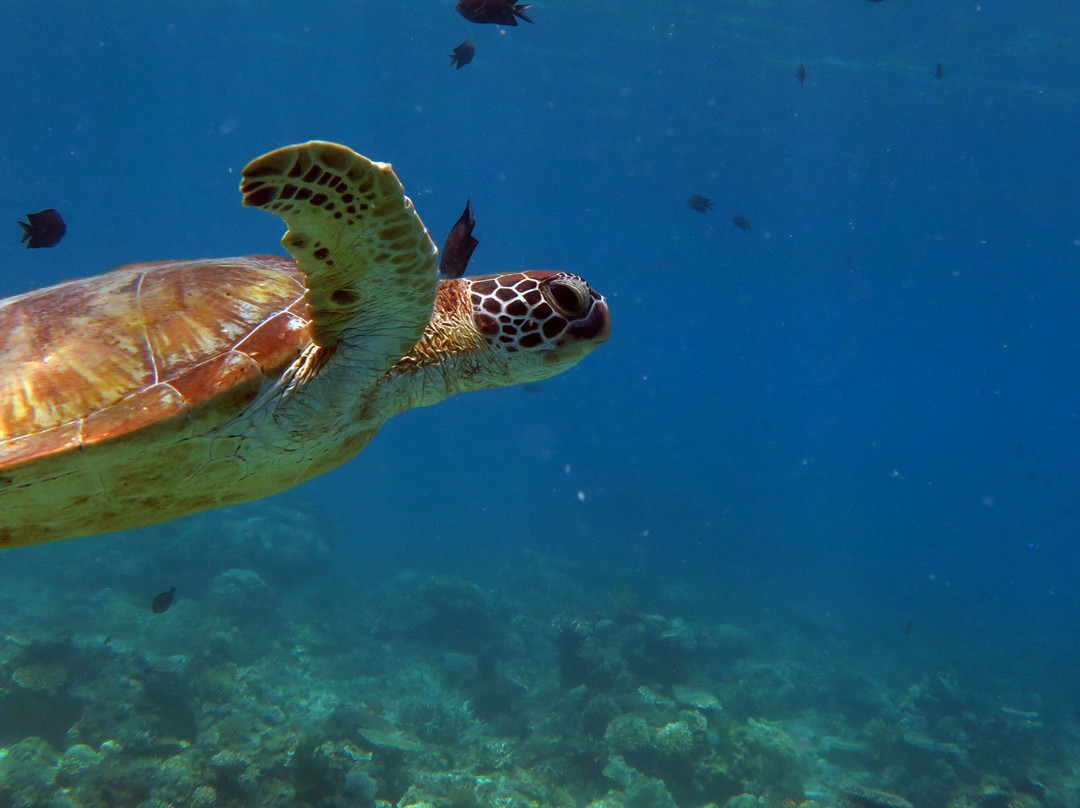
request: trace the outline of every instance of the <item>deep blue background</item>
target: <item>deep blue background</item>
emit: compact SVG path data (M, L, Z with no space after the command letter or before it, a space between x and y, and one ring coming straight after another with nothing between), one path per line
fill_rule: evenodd
M0 3L0 184L8 237L0 241L0 293L10 294L133 261L280 252L281 221L239 206L238 169L266 150L309 139L336 140L394 166L438 243L471 197L478 222L473 274L534 267L578 271L610 298L613 338L573 371L540 387L475 394L400 416L349 466L286 495L329 513L352 563L422 557L481 576L510 550L528 545L556 558L588 561L602 574L733 619L790 613L888 651L910 619L929 664L1012 665L1048 693L1073 697L1078 648L1078 306L1080 294L1080 12L1075 3L943 3L932 0L676 3L667 0L539 3L516 30L468 24L451 2L9 2ZM58 207L69 223L67 238L53 250L23 251L14 220L41 207ZM476 60L460 71L448 68L446 54L466 36L476 43ZM702 216L686 207L692 192L713 198L714 210ZM754 222L745 234L730 223L738 212Z

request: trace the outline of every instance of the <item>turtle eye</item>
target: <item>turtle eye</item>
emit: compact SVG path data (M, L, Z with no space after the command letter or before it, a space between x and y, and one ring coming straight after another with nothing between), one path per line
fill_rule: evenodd
M588 313L591 305L591 299L586 285L578 279L559 278L550 280L542 286L542 293L549 304L562 316L571 319L579 318Z

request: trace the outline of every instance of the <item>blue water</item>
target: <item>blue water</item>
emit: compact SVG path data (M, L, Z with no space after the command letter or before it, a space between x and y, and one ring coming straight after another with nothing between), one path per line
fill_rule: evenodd
M531 25L503 29L466 23L447 1L99 3L7 0L0 35L0 184L8 237L0 240L0 293L8 295L135 261L280 252L281 221L240 205L239 170L248 160L286 143L331 139L393 165L437 243L471 198L480 242L469 273L552 267L580 273L610 300L612 339L574 369L539 386L470 394L394 418L354 462L270 502L314 514L333 543L339 597L361 597L401 572L453 574L492 588L531 557L574 567L585 588L635 587L643 610L714 623L778 625L802 638L790 653L814 667L813 646L899 680L945 670L988 697L1010 705L1026 692L1076 758L1080 593L1080 410L1080 191L1075 140L1080 129L1080 12L1075 3L943 3L918 0L537 3ZM138 553L150 570L181 522L144 538L105 537L5 553L0 574L48 587L72 560ZM48 206L63 212L69 232L55 249L23 251L14 220ZM474 63L454 71L445 55L467 36L477 45ZM136 599L163 587L129 578L112 584ZM705 215L686 206L691 193L713 199ZM731 224L736 213L752 220L746 233Z

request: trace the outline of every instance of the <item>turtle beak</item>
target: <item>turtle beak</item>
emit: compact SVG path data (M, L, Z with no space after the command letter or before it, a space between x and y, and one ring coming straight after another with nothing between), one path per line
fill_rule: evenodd
M582 279L574 278L555 278L543 287L544 296L569 322L567 330L561 341L564 344L573 343L591 343L591 348L608 340L610 333L610 312L605 298Z
M610 335L610 312L605 298L590 288L590 293L593 298L589 313L581 320L571 323L570 333L582 340L590 340L598 344L606 342Z

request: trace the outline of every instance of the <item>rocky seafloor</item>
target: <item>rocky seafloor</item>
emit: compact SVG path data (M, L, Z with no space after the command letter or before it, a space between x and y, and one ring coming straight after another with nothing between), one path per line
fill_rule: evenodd
M361 587L323 539L324 527L299 512L236 510L179 524L152 554L135 544L86 542L10 553L0 574L0 806L187 808L277 806L461 808L750 808L757 806L892 808L1071 808L1080 805L1080 736L1066 721L1045 716L1039 693L972 686L956 673L927 666L889 677L828 648L827 640L803 638L768 623L740 625L646 608L633 585L599 586L575 566L528 554L486 580L405 567ZM177 585L177 600L164 614L151 614L149 597Z

